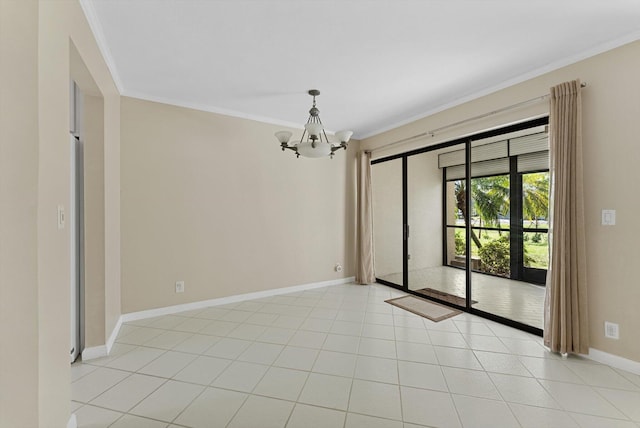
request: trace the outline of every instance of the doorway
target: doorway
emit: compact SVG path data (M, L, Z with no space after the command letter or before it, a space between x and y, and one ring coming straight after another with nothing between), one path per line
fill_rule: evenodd
M82 92L76 83L71 79L70 86L70 137L69 141L70 165L70 199L68 219L70 238L70 339L70 360L72 364L81 353L84 346L84 307L83 303L84 283L84 159L82 123L83 113Z

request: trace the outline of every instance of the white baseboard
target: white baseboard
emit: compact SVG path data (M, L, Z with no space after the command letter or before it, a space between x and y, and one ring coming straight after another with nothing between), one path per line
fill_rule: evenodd
M75 413L72 413L69 419L67 424L67 428L77 428L77 419Z
M81 353L83 361L86 361L103 357L108 356L120 330L122 323L122 316L120 316L117 321L115 326L110 335L105 345L96 346L94 347L84 348Z
M336 285L351 283L355 280L355 277L344 278L281 288L267 290L218 298L165 307L124 314L120 317L122 322L128 322L181 312L205 308L211 306L215 306L255 299L296 292Z
M135 321L150 318L198 309L206 308L210 306L216 306L256 299L301 291L310 290L317 288L327 287L333 285L347 284L354 281L356 277L352 277L347 278L335 279L329 281L315 282L309 284L295 285L291 287L276 288L269 290L258 291L251 293L241 294L213 299L194 302L154 309L149 309L145 311L131 312L127 314L123 314L121 318L123 322Z
M106 350L107 354L109 354L121 327L123 321L122 316L120 316L117 321L109 337L105 346L106 346Z
M355 276L340 279L325 281L262 291L219 298L160 308L124 314L120 316L105 345L87 348L82 351L82 359L85 361L108 356L118 334L123 322L127 322L192 310L255 299L307 290L329 286L351 283L355 280Z
M108 354L107 345L100 345L93 347L88 347L83 349L81 355L83 361L95 359L107 356Z
M603 363L616 368L639 375L640 375L640 362L628 359L612 354L592 348L589 349L589 354L584 356L585 357L597 362Z

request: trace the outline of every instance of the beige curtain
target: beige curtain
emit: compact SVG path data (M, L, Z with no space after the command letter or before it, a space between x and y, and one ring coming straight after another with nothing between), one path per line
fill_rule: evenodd
M371 153L363 151L358 154L357 177L357 204L356 208L357 212L356 237L356 282L360 284L369 284L375 282L375 277L373 261L373 239L372 216L371 175Z
M550 255L550 262L547 278L546 288L544 342L552 351L563 353L588 353L589 345L584 221L581 104L581 87L580 80L563 83L551 88L550 107L550 162L551 182Z

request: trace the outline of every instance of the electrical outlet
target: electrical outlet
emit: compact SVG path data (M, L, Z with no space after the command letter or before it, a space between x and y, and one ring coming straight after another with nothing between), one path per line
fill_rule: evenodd
M619 339L619 325L616 323L609 322L605 321L605 337L613 339Z
M178 293L183 293L184 291L185 286L185 282L183 281L177 281L175 284L175 292Z
M616 211L614 210L602 210L602 219L601 224L607 226L612 226L616 224Z

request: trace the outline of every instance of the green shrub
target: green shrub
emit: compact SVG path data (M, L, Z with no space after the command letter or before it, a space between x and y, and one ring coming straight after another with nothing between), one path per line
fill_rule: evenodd
M456 233L455 236L455 245L456 255L465 255L466 253L466 248L465 241L463 237Z
M484 245L478 251L481 261L481 269L485 272L501 276L510 277L510 249L508 236L503 236Z

